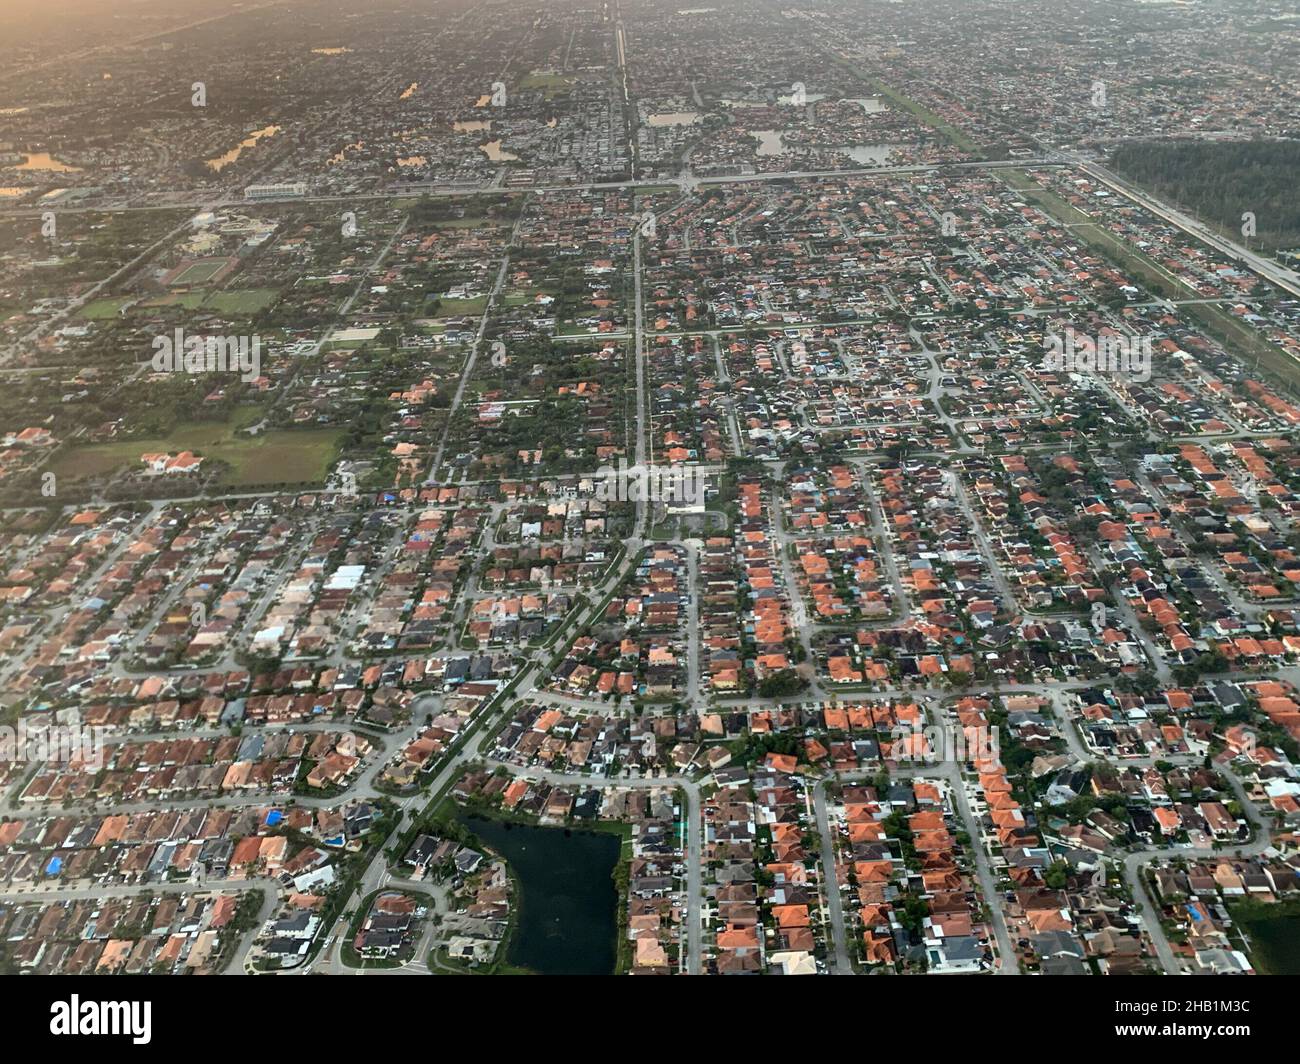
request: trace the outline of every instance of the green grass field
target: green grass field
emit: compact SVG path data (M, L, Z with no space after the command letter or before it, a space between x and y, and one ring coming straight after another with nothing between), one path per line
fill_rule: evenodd
M56 476L74 481L123 470L140 469L139 458L144 453L191 451L230 466L218 483L231 487L281 482L322 482L334 458L342 431L334 429L272 430L253 437L236 437L235 430L256 420L260 413L251 407L237 413L225 422L202 422L177 426L164 436L74 447L57 455L49 466Z
M568 92L573 82L571 78L557 74L533 73L522 78L519 83L519 91L543 91L548 100L558 94Z
M123 306L130 301L125 297L106 297L90 301L77 312L78 317L85 320L106 320L115 317Z
M500 229L505 227L505 223L498 219L488 217L484 215L460 217L435 221L430 224L436 229L466 229L490 227Z
M224 314L251 316L271 305L280 295L275 289L236 289L208 294L201 292L175 293L138 302L135 306L145 311L166 307L174 307L189 310L205 309ZM94 321L111 319L116 316L121 308L130 301L128 297L104 297L90 301L77 314L81 319Z
M438 316L454 316L482 314L486 307L488 297L484 295L468 299L458 299L440 298L438 308Z
M179 293L144 301L139 305L144 308L179 307L189 310L196 309L202 305L206 297L204 293L196 292L189 293Z
M205 308L225 313L251 315L256 313L273 303L278 297L278 292L271 289L241 289L214 293L202 304Z
M198 285L206 283L219 273L226 265L226 260L200 260L193 263L185 269L171 282L176 285Z
M513 290L504 293L501 298L501 303L505 306L517 306L533 303L536 298L541 295L556 295L555 291L544 286L520 290Z

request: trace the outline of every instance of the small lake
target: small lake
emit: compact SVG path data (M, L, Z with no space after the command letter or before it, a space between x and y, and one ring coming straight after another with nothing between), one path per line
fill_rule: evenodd
M255 147L262 139L272 137L281 131L281 127L273 124L250 133L236 146L223 154L206 162L209 169L218 172L237 161L245 150Z
M878 144L874 145L860 145L846 146L839 149L859 164L869 166L886 164L893 151L894 146L889 144Z
M853 98L846 98L846 102L855 103L861 106L864 112L869 113L878 113L887 110L884 100L878 96L873 97Z
M22 164L18 165L12 168L21 171L36 171L60 173L71 173L80 172L79 168L61 162L55 159L48 153L29 153Z
M501 138L479 146L481 151L485 153L490 161L499 162L517 161L519 157L503 149Z
M755 154L765 157L783 155L785 151L782 132L775 130L760 130L758 131L751 131L749 135L758 139L760 143Z
M506 860L522 891L515 930L508 947L508 963L547 975L609 975L615 970L618 896L612 876L620 855L621 837L617 834L515 824L475 815L461 814L459 820L485 844Z
M344 146L333 156L327 160L327 165L333 166L343 163L346 159L349 152L364 149L364 142L358 140L358 142Z

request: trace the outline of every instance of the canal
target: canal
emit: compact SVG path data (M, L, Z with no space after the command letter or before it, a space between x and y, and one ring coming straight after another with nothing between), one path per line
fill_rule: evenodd
M619 859L622 838L616 834L518 824L463 812L458 819L487 846L506 860L519 886L518 916L506 958L509 964L544 975L606 975L614 973L618 928L618 900L613 875Z

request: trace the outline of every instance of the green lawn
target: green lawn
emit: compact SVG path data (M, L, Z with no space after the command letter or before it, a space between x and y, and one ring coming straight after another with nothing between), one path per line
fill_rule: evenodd
M555 95L569 91L574 79L558 74L531 73L522 78L519 83L519 91L543 91L548 100Z
M202 305L206 297L203 293L196 292L180 293L141 302L140 306L147 308L166 307L181 307L185 309L196 309Z
M482 314L486 307L488 297L484 295L468 299L439 298L438 310L439 316L454 316L478 314Z
M458 218L452 218L435 221L431 224L434 229L467 229L488 227L497 228L504 228L505 224L501 220L483 215Z
M200 292L175 293L165 296L141 301L136 305L145 311L163 307L178 307L188 310L206 309L225 314L250 316L270 305L279 297L279 291L272 289L238 289L207 294ZM102 320L114 317L123 305L130 301L127 297L106 297L91 301L78 313L81 318L89 320Z
M517 306L532 303L540 295L555 295L555 291L544 287L537 287L524 290L513 290L503 294L501 301L504 306Z
M272 304L278 297L278 291L270 289L245 289L213 293L204 304L205 309L210 309L225 313L235 314L252 315Z
M114 318L123 306L130 301L128 297L106 297L90 301L78 311L78 317L87 320L102 320Z
M333 460L342 431L334 429L272 430L253 437L237 437L234 430L255 420L259 412L251 408L237 413L225 422L201 422L177 426L164 436L74 447L58 454L49 466L57 477L72 480L100 476L119 470L138 468L142 453L190 451L231 466L219 481L224 486L238 487L281 482L322 482Z

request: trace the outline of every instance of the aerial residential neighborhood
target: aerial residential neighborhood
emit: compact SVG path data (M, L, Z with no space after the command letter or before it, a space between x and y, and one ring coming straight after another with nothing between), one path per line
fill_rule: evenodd
M1050 1007L1035 978L1300 975L1300 14L1288 0L820 0L679 6L659 0L211 0L18 0L0 21L0 767L0 972L14 976L240 975L311 987L311 1001L365 1006L304 977L478 976L877 975L871 1009L910 1023L928 1008L909 976L946 976L927 1000ZM1234 1011L1246 985L1191 978L1099 992L1088 1023L1194 996ZM1205 1039L1250 1036L1258 1011L1205 1028ZM1200 1030L1114 1027L1113 1037L1201 1036Z

